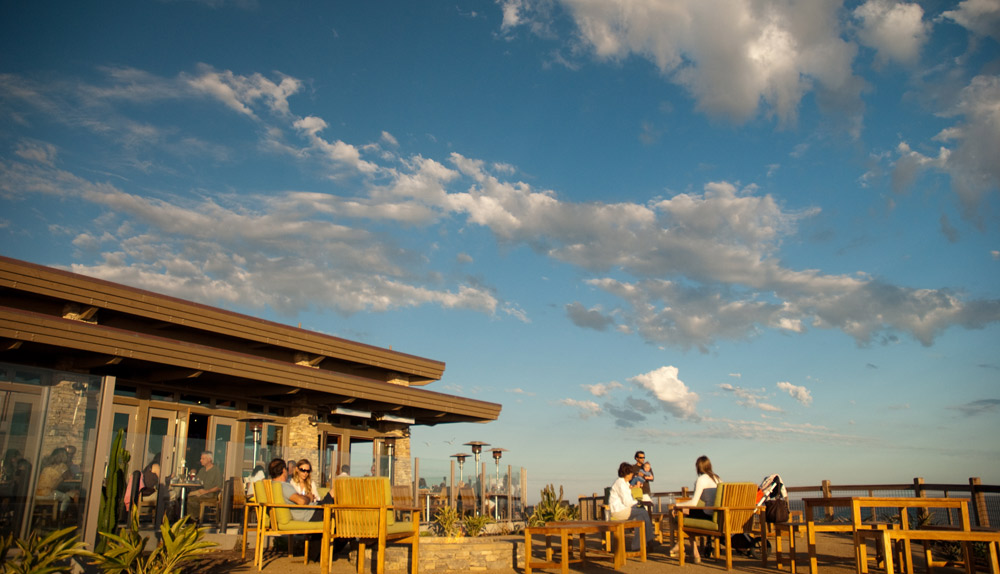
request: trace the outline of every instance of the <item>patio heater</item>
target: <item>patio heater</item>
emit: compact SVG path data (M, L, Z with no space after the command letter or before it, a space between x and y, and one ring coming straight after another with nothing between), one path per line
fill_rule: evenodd
M460 468L460 483L464 482L464 471L463 471L465 459L469 456L472 456L467 453L457 453L449 456L456 458Z
M470 446L473 453L475 457L476 466L478 471L480 460L480 455L484 446L490 446L490 444L479 441L472 441L463 444L466 446Z
M237 421L246 423L252 431L253 443L253 453L251 465L251 473L253 472L253 468L257 465L258 455L260 448L262 436L262 428L264 422L270 422L272 419L256 418L244 418Z
M390 484L394 483L393 465L394 459L394 450L396 437L392 436L387 436L382 438L386 448L388 459L388 475L390 480Z
M496 465L496 485L498 492L500 489L500 476L499 478L500 461L502 456L502 452L508 451L507 449L501 448L492 448L491 452Z

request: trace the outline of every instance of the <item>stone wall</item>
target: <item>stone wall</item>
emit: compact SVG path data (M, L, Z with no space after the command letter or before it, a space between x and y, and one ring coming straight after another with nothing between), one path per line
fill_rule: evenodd
M422 537L419 543L419 557L418 572L427 574L464 571L520 570L524 563L524 536L490 536L473 538L468 537L458 538ZM411 546L403 544L391 544L386 547L385 571L410 572ZM371 573L377 570L371 547L367 547L365 553ZM353 564L357 564L356 550L351 550L349 559Z

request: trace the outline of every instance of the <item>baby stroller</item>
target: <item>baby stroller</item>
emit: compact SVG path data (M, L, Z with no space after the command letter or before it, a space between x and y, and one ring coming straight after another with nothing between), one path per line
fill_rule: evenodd
M783 522L788 519L787 491L779 475L771 474L764 478L758 487L757 500L757 505L765 508L763 519L768 523ZM761 541L759 537L755 537L745 533L734 534L731 541L733 550L748 557L755 558L759 557ZM770 551L770 542L763 542L768 545Z
M758 497L758 506L764 505L765 509L764 516L767 523L787 522L789 516L788 495L787 490L779 474L772 474L765 477L759 486Z

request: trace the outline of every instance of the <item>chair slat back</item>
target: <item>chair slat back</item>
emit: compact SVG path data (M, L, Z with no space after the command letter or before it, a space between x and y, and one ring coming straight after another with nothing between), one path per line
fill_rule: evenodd
M735 510L729 511L729 518L732 532L742 532L749 531L752 527L752 519L755 511L753 509L756 505L756 498L758 486L754 483L723 483L718 486L722 492L722 501L721 506L728 508L742 507L746 510Z
M340 508L337 512L337 537L373 538L378 536L380 520L385 520L387 524L394 524L393 514L389 509L392 505L391 489L387 477L342 477L334 481L334 497L338 505L343 507L358 506L371 507L362 509Z
M264 489L267 500L269 504L273 504L282 505L289 504L283 496L280 483L270 480L263 480L258 482L264 483ZM269 516L279 530L288 529L288 525L292 520L291 510L289 508L269 507Z
M476 508L476 495L474 489L470 486L459 487L458 495L459 499L459 505L462 513L474 513Z
M265 479L253 483L255 500L260 504L265 504L271 501L268 494L269 490L264 484L272 481ZM269 511L262 516L262 526L266 528L270 526L271 522L269 514L271 513Z

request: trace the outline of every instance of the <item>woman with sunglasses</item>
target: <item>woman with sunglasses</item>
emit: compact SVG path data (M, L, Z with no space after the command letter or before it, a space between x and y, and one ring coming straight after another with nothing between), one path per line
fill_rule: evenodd
M320 500L315 483L312 479L312 463L307 459L302 459L297 462L293 475L289 481L297 493L301 495L307 499L307 504L317 504Z

